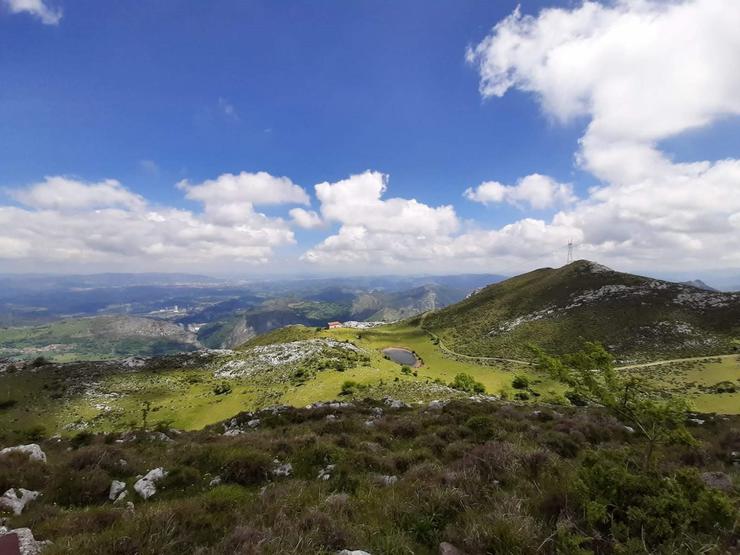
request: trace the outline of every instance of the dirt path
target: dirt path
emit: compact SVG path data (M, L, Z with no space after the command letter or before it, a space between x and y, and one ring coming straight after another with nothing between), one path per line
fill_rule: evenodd
M621 370L625 370L648 367L680 362L701 361L701 360L718 358L722 359L740 356L739 354L727 354L723 355L709 355L694 357L671 359L650 362L631 365L619 366L615 368Z
M515 364L530 366L531 362L514 359L498 357L471 356L456 352L446 347L442 341L437 335L423 327L426 317L432 312L431 310L422 314L419 324L419 328L430 336L434 340L437 342L437 346L446 354L450 356L462 358L466 360L477 361L504 362Z

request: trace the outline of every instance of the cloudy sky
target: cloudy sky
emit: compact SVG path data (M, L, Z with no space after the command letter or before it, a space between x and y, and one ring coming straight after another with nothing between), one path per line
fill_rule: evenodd
M713 271L740 272L740 2L721 0L509 1L360 0L349 2L196 1L0 0L0 271L198 271L204 273L423 273L493 272L509 274L545 265L562 266L571 239L577 255L625 270L700 275Z

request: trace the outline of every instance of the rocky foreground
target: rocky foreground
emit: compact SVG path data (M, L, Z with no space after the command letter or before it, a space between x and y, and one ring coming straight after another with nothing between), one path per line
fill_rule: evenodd
M317 403L303 409L276 407L239 416L196 433L171 429L137 430L122 434L82 434L30 444L5 446L0 452L0 503L0 546L11 553L142 554L321 553L368 554L601 553L731 553L738 548L738 474L740 470L740 431L737 417L692 416L687 423L695 440L660 446L655 465L645 467L641 434L595 409L525 406L486 399L429 403L414 407L390 398L378 401Z

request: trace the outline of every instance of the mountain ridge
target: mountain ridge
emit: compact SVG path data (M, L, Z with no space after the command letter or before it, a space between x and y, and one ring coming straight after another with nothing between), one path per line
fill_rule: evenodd
M728 353L737 349L740 336L740 295L701 289L693 285L682 284L615 271L595 262L579 260L560 268L540 268L486 287L460 302L430 314L422 320L424 327L441 338L449 348L466 355L487 356L526 357L529 353L528 345L533 344L555 353L573 351L583 339L600 341L617 356L640 360L646 356L705 355Z

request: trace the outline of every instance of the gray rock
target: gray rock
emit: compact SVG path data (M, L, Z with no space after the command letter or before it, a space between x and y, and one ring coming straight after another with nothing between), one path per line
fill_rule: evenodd
M275 465L272 471L273 475L277 477L287 477L291 476L293 471L292 464L288 463L282 464L276 459L273 461Z
M438 551L439 555L465 555L465 553L453 545L447 542L440 543Z
M0 536L14 535L17 539L18 551L16 551L22 555L39 555L45 547L52 543L49 541L37 541L34 537L32 531L28 528L21 528L10 530L0 528Z
M168 473L161 466L150 471L144 476L137 481L134 485L134 490L144 499L148 499L157 493L156 483L165 477Z
M258 427L261 423L261 420L258 418L254 418L256 419L252 419L247 422L247 426L250 428L254 428Z
M398 481L398 477L394 475L383 475L379 477L379 481L382 485L386 486L390 486L394 484Z
M337 551L337 555L371 555L370 553L362 550L352 550L344 549L338 552Z
M23 488L12 488L7 490L0 499L0 507L2 507L13 512L17 516L21 514L28 503L36 499L41 495L40 492L28 490Z
M47 456L38 444L29 444L25 445L22 445L0 449L0 456L12 453L19 453L26 454L30 460L43 462L47 462Z
M333 421L337 419L337 416L333 414L328 414L330 415L326 415L325 419L328 421Z
M116 480L113 480L110 486L109 493L109 500L114 501L118 499L119 495L126 490L126 486L125 482L120 481Z
M440 410L444 408L447 405L448 401L433 400L428 403L428 408L434 410Z
M410 408L410 405L400 400L395 399L388 397L382 399L386 405L391 408L394 409Z
M335 469L336 465L330 464L324 468L319 471L317 478L318 480L327 481L331 478L331 472Z
M727 492L732 491L734 487L732 479L728 474L721 472L705 472L701 474L701 478L707 487Z
M222 482L222 478L219 476L215 476L214 478L210 480L209 485L210 487L214 487L220 485Z

